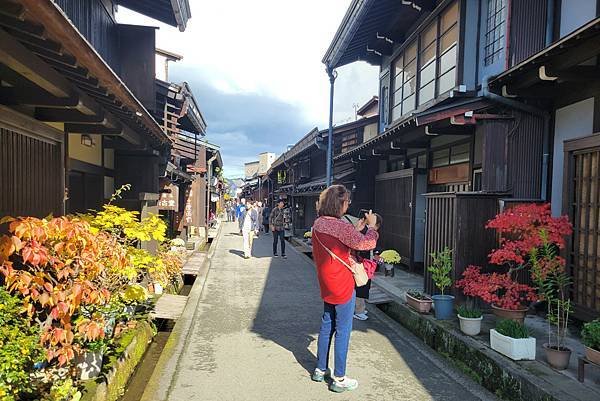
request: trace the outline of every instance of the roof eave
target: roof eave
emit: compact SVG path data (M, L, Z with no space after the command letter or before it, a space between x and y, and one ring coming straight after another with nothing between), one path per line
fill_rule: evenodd
M338 67L338 63L344 51L348 44L352 39L356 31L360 25L360 22L369 6L374 0L353 0L348 9L331 43L322 60L322 61L327 67L332 69Z

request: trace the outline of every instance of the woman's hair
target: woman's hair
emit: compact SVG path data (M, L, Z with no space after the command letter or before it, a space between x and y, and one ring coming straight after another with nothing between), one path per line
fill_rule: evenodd
M376 224L378 228L381 228L382 222L382 216L380 214L376 213L374 213L376 217Z
M343 215L343 207L344 201L350 200L350 193L344 185L332 185L326 189L320 194L317 209L318 216L327 216L341 218Z

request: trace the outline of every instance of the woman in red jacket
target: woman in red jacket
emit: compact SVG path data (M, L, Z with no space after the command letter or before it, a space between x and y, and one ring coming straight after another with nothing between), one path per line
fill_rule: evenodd
M324 304L324 309L318 341L317 366L312 376L313 381L322 382L328 372L328 360L332 337L335 335L335 369L330 389L336 392L355 390L358 386L358 381L345 376L347 355L352 327L355 304L355 283L352 273L346 265L350 265L350 250L369 250L375 247L379 233L374 229L376 222L376 216L370 212L365 216L368 229L364 235L351 224L340 219L346 213L351 201L349 192L343 185L332 185L320 194L318 206L318 217L313 226L313 257L316 265L321 294Z

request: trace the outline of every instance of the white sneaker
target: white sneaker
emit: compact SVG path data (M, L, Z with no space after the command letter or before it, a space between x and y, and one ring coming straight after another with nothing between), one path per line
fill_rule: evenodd
M365 312L358 314L354 314L354 316L353 317L358 320L364 321L368 319L368 317Z
M331 384L329 388L331 391L339 393L347 391L351 391L358 388L358 382L356 379L352 379L345 376L346 377L339 378L335 377Z

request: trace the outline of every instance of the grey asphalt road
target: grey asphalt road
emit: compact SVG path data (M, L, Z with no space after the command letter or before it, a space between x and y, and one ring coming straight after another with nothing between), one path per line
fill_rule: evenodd
M454 369L407 331L372 307L369 321L355 323L349 352L348 375L359 380L359 388L353 392L336 394L329 391L326 384L312 382L309 376L315 365L316 342L322 308L315 271L309 259L292 249L288 249L288 259L271 258L271 235L261 235L254 243L254 257L248 261L242 258L242 237L237 234L237 224L226 223L216 247L206 282L169 391L169 401L214 400L272 401L293 400L353 400L372 401L425 400L496 400L493 395Z

